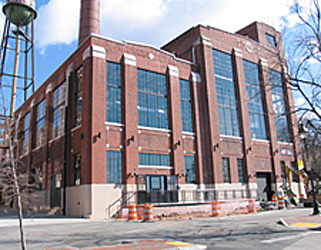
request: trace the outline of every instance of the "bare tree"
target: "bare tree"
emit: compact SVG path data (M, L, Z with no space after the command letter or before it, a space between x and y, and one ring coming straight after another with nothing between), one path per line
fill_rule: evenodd
M289 82L295 94L301 101L300 105L297 105L296 111L298 114L299 119L308 119L314 123L315 125L314 133L321 133L321 127L316 125L321 123L321 77L320 73L321 65L321 17L320 4L319 0L310 0L309 4L302 5L298 0L290 7L291 18L296 18L297 24L284 32L285 47L290 75Z
M30 207L29 201L33 196L34 191L37 187L36 176L38 173L29 171L23 163L19 159L19 149L18 145L22 139L18 137L19 133L20 115L13 117L4 116L6 123L6 145L3 149L5 154L3 154L0 160L0 184L2 197L5 206L16 206L18 215L21 244L21 249L26 250L26 241L23 226L23 210L24 208L27 212ZM3 103L5 103L5 96L3 93ZM6 109L4 104L3 109L6 115ZM0 89L2 90L1 86L0 84Z

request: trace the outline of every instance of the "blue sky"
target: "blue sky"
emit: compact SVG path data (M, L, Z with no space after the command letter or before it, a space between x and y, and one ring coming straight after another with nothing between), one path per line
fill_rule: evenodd
M118 40L129 40L152 45L158 47L165 43L194 25L199 24L209 25L230 32L234 32L255 21L261 21L280 29L285 25L279 18L288 14L288 7L294 0L178 0L101 0L101 35ZM36 75L36 87L40 86L61 64L75 50L77 46L80 5L80 0L36 0L36 7L38 15L35 21ZM1 12L0 21L0 30L2 35L4 16ZM289 26L293 25L296 21L291 19ZM1 0L2 5L6 0Z

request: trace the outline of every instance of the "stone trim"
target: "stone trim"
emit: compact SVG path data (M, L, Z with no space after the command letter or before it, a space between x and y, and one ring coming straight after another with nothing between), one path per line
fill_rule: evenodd
M92 46L88 46L86 50L84 51L83 56L83 61L84 61L89 57L95 57L97 58L106 59L106 52L105 48L95 45L90 45Z
M260 62L261 66L266 67L268 67L268 64L266 59L262 58L260 58Z
M200 74L199 74L195 72L191 72L192 80L192 81L197 83L201 83L201 78Z
M233 50L234 55L242 58L243 56L242 51L239 49L234 47Z
M136 67L136 58L135 56L130 54L125 53L123 54L124 60L124 64L127 65L133 66Z
M179 77L179 72L177 67L170 65L168 65L168 71L170 76L172 76Z

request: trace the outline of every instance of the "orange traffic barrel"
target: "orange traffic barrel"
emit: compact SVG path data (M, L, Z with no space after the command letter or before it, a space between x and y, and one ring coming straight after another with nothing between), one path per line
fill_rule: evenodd
M220 214L220 205L219 201L212 201L212 215L213 217L221 215Z
M302 200L306 197L305 196L302 192L300 195L300 200Z
M276 207L278 202L278 199L276 195L273 195L272 198L272 205Z
M253 213L257 212L257 208L256 203L254 199L250 199L249 202L249 206L248 207L249 213Z
M281 210L286 208L285 203L284 197L283 196L279 196L278 199L278 209Z
M153 205L149 204L145 204L144 209L144 221L153 221Z
M135 204L131 204L129 205L128 220L137 220L137 215L136 206Z

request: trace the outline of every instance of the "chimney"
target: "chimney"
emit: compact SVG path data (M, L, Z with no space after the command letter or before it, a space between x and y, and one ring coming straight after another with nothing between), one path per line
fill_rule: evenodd
M96 34L100 34L100 0L81 0L80 20L79 33L79 40L78 45L80 45L89 35L93 33Z

